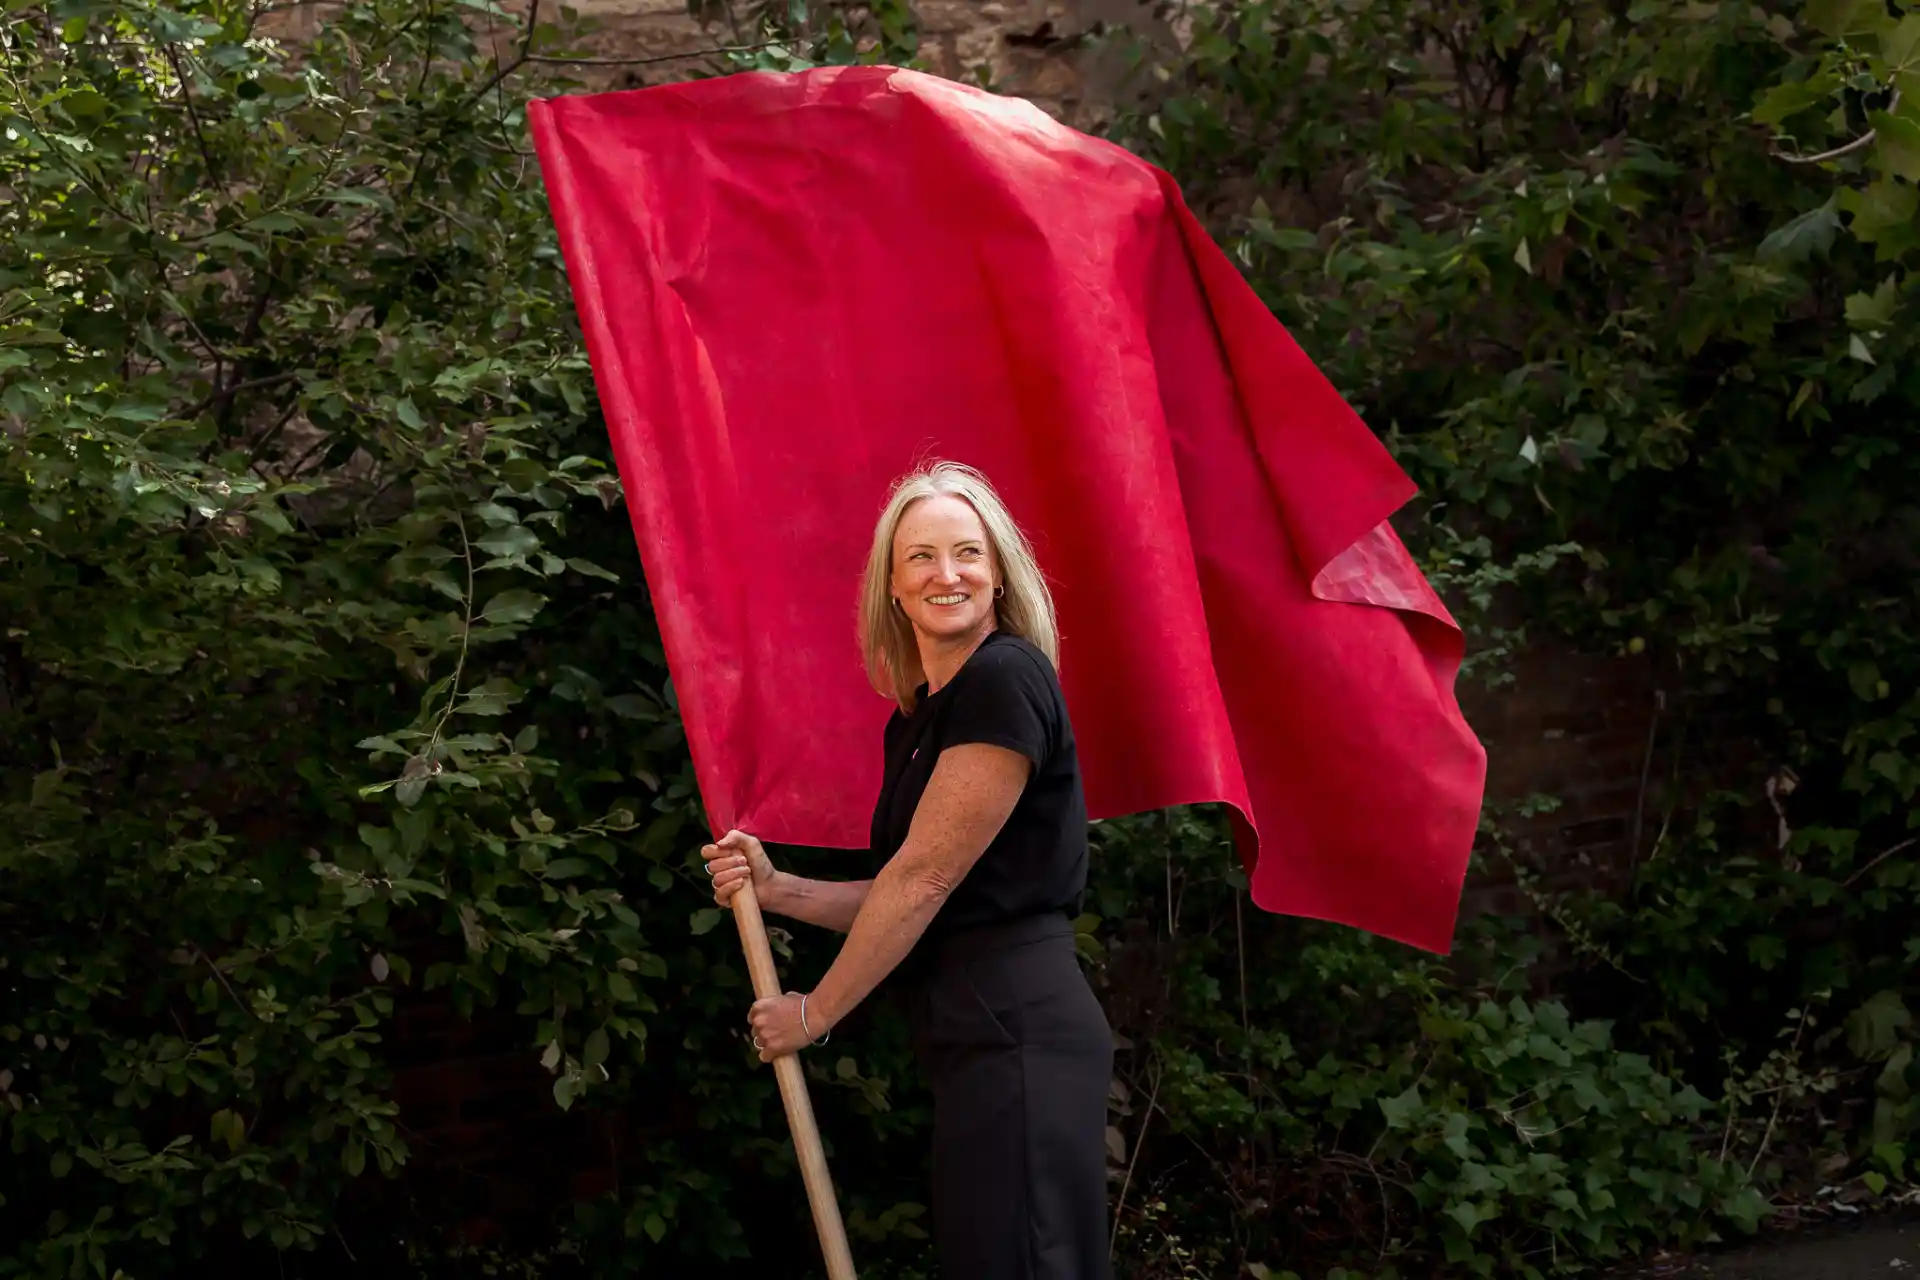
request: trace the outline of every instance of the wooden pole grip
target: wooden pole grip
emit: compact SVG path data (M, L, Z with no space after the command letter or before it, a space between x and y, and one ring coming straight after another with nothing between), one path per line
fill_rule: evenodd
M856 1274L798 1054L786 1054L772 1061L830 1280L856 1280ZM782 995L768 936L752 882L748 879L730 899L756 1000Z

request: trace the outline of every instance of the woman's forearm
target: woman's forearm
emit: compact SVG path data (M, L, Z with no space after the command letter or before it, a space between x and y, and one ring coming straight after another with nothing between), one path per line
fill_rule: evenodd
M848 936L835 960L809 997L816 1033L841 1021L912 951L945 901L948 891L935 878L915 874L897 861L886 866L873 881L847 931Z
M967 744L943 750L923 793L906 840L870 884L835 961L807 999L807 1028L815 1037L845 1018L912 951L948 898L1001 829L1024 790L1030 766L1028 760L1012 750L985 744Z
M778 871L768 885L762 906L769 911L795 920L844 933L850 930L874 882L870 880L854 881L830 881L810 879Z

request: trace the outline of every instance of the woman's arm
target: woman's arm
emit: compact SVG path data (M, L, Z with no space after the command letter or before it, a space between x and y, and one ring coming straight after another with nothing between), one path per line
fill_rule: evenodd
M875 881L870 880L850 881L831 881L812 879L776 871L761 896L761 904L766 910L795 920L844 933L850 930Z
M870 887L871 880L848 882L812 880L776 870L759 839L736 829L700 850L713 886L716 903L728 909L739 886L750 881L763 910L844 933L848 931Z
M1006 822L1025 788L1032 765L1026 757L1007 748L975 743L943 750L919 802L906 842L871 883L838 956L807 1001L807 1027L816 1038L845 1018L910 952L955 887L962 881ZM776 1047L762 1035L769 1051Z

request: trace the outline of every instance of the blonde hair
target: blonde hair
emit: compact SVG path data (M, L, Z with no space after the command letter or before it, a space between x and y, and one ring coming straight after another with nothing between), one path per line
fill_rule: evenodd
M995 602L997 628L1035 645L1058 670L1058 635L1053 601L1030 544L987 479L975 469L952 462L936 462L920 467L896 483L877 522L860 593L858 625L859 644L872 687L910 712L915 690L926 680L912 623L894 604L891 592L894 538L904 515L917 501L934 496L952 496L966 502L979 515L1003 593Z

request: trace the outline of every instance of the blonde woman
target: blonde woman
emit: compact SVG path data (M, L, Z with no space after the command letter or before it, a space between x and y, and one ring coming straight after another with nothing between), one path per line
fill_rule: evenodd
M952 1280L1108 1280L1104 1129L1113 1050L1110 1028L1076 960L1072 929L1088 873L1087 817L1073 733L1058 680L1053 604L1028 543L985 478L962 466L938 463L897 484L878 523L862 589L860 639L873 685L897 704L884 732L885 769L870 828L875 878L852 883L803 879L775 870L757 838L735 830L702 851L722 906L750 876L764 909L848 934L835 961L813 991L755 1002L748 1016L763 1061L818 1043L884 979L898 970L935 1104L932 1207L942 1274Z

